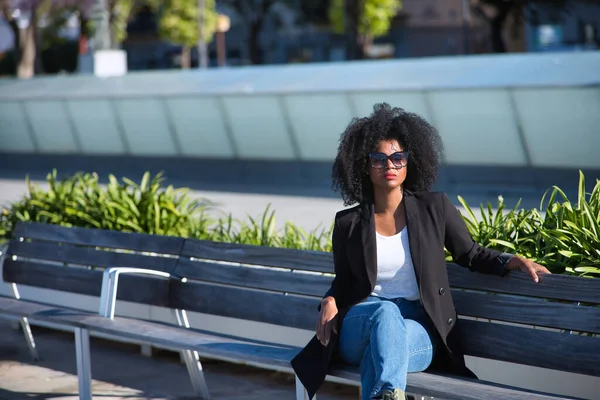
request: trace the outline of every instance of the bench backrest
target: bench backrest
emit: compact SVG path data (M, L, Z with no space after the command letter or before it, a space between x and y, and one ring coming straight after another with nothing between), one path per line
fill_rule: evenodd
M103 270L110 267L125 267L158 270L171 273L175 267L184 242L183 238L120 232L116 231L61 226L37 223L19 223L15 228L12 239L9 244L3 266L3 281L43 288L94 296L100 296ZM118 299L140 303L163 306L168 306L169 298L169 282L159 278L135 276L122 276L119 283Z
M600 333L600 280L557 275L543 277L540 283L535 284L525 274L518 272L503 278L475 273L454 264L448 264L453 299L461 321L459 327L465 354L474 356L585 374L600 376L600 337L594 336ZM311 330L315 328L318 302L329 287L333 274L332 254L326 253L186 240L175 274L188 278L186 282L176 283L171 288L172 305L188 310Z
M298 328L313 330L319 301L329 287L333 274L332 255L328 253L303 251L286 249L221 243L188 239L184 245L175 274L186 278L186 282L173 282L171 288L172 305L177 308Z
M544 276L537 285L525 273L515 272L504 278L474 273L453 264L448 268L453 299L458 313L461 317L460 329L465 353L474 356L596 376L600 376L600 302L600 280L561 275Z

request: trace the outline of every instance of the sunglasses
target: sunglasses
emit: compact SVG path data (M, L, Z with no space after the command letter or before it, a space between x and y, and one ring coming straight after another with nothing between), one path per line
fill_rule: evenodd
M386 168L388 164L389 159L396 168L402 168L407 165L408 155L407 151L402 152L396 152L388 156L384 153L379 152L375 153L369 153L369 158L371 167L378 169Z

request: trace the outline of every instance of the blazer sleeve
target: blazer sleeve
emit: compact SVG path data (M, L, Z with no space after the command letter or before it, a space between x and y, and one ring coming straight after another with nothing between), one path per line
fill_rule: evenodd
M323 297L333 296L336 301L336 305L339 307L344 304L346 283L349 277L349 263L346 251L344 236L340 231L339 218L336 218L332 235L332 250L334 262L334 269L335 275L330 288ZM319 312L321 307L319 306Z
M459 265L481 273L492 274L503 276L508 272L506 265L514 255L508 253L504 253L483 247L476 243L471 237L463 219L456 207L451 202L445 193L442 198L445 226L445 246L451 254L454 261Z

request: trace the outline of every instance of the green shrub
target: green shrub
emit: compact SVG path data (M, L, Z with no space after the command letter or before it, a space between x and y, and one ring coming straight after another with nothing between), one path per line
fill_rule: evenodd
M555 186L546 191L540 203L541 212L536 209L529 210L519 209L519 204L507 212L502 197L499 197L496 212L488 202L487 209L480 205L480 218L478 219L463 198L458 197L466 212L463 217L474 240L484 246L521 255L548 267L554 273L565 273L588 277L600 277L600 180L598 180L591 193L585 193L585 176L580 171L580 176L577 203L573 205L562 190Z
M187 189L175 189L171 186L161 187L164 180L161 173L152 178L149 173L144 174L142 181L139 185L124 177L121 183L113 175L109 175L109 182L105 187L99 183L98 174L79 174L59 181L55 170L47 176L48 190L43 190L33 184L27 179L28 194L20 201L11 205L9 209L4 209L0 218L0 235L6 238L11 236L12 230L18 221L30 221L71 226L96 228L174 236L189 236L191 230L207 223L206 211L211 204L205 200L196 200L190 196Z
M249 216L244 220L235 219L229 214L220 213L209 200L193 198L185 188L175 189L171 186L163 187L164 178L161 173L152 178L149 172L145 173L139 185L124 177L121 182L111 174L107 185L101 185L97 174L78 174L59 181L55 170L47 176L48 189L44 190L34 185L27 179L28 194L20 201L13 204L0 212L0 242L11 237L14 226L20 221L30 221L54 224L174 236L189 237L213 241L265 246L283 247L308 250L331 250L331 229L317 229L308 233L291 222L287 222L282 232L276 232L274 212L269 205L259 219Z
M276 230L275 213L269 204L259 218L248 216L243 220L235 219L229 214L221 213L209 200L193 198L187 189L175 189L171 186L163 187L164 180L161 173L153 177L147 172L139 185L126 178L120 182L111 174L108 185L100 185L96 174L81 174L59 181L55 170L47 178L49 190L42 190L27 180L29 194L0 213L0 243L11 236L13 228L18 221L28 221L164 235L189 237L212 241L319 251L331 251L331 236L333 225L308 232L288 221L280 231ZM563 273L589 277L600 277L600 179L590 193L585 193L585 177L581 172L576 205L572 203L560 188L552 187L543 195L539 209L520 209L520 204L507 210L502 197L499 197L495 210L490 203L480 206L478 218L464 199L458 196L464 208L463 218L473 239L483 246L520 255L547 266L553 273Z
M234 243L261 246L279 247L304 250L323 251L331 251L331 236L333 225L328 229L317 228L312 231L308 232L290 221L286 222L282 231L276 231L275 211L271 210L270 203L258 219L248 215L245 220L234 219L230 214L217 219L199 229L195 230L190 236L199 239L219 242Z
M580 177L577 204L572 204L564 192L559 187L554 187L543 196L541 209L545 198L549 194L545 215L540 233L556 255L555 261L563 265L567 273L583 276L600 277L600 180L597 180L592 192L588 194L585 191L585 176L580 172Z

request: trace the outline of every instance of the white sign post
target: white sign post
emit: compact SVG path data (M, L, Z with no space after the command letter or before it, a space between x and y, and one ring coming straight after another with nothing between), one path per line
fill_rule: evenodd
M92 72L98 77L121 76L127 74L127 56L125 50L112 48L109 21L109 12L106 0L95 0L91 12L90 18L93 22L95 31L92 42L93 54L91 55L80 56L79 70L83 73L88 72Z

